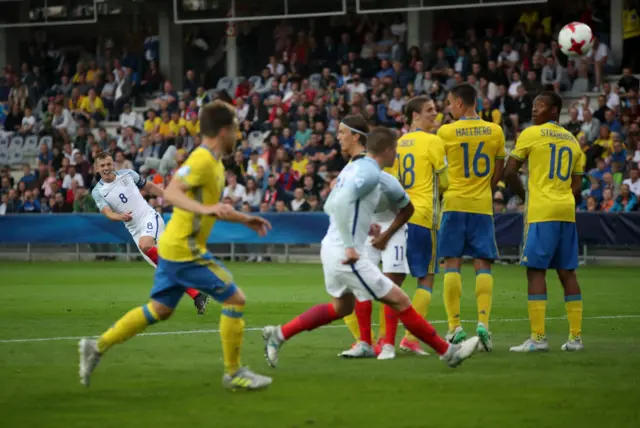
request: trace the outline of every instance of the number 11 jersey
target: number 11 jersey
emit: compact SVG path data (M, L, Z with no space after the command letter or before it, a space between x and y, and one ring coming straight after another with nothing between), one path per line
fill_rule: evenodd
M448 172L449 186L444 195L443 212L453 211L480 214L493 215L493 198L491 184L492 177L495 170L495 159L505 159L505 138L502 128L496 124L484 121L478 117L471 117L461 119L451 124L443 125L438 132L438 136L444 141L445 151L448 163Z

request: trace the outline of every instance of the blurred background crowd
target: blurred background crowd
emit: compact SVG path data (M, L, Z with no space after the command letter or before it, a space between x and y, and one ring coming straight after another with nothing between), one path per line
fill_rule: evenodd
M335 135L340 121L347 114L363 114L371 127L384 126L407 132L403 110L409 98L426 93L438 103L437 127L452 120L444 102L449 87L464 80L478 88L478 113L483 119L503 126L510 148L520 132L531 124L532 98L547 87L563 93L567 105L560 123L575 135L587 156L581 211L628 212L638 210L640 146L639 80L633 74L640 71L639 58L630 52L640 39L640 23L625 14L625 48L622 69L613 67L609 55L609 1L580 2L573 12L559 11L547 6L515 8L491 21L461 27L438 21L431 44L407 46L405 15L365 15L272 22L267 25L240 24L237 39L244 78L228 78L195 55L182 81L166 80L158 68L159 38L149 34L134 47L125 39L100 37L94 45L74 56L44 37L34 41L21 65L6 65L0 78L0 148L11 154L0 172L0 214L98 212L89 190L98 182L92 166L96 153L109 150L118 169L133 169L154 182L166 186L173 173L200 142L198 109L216 97L234 104L241 125L236 152L224 160L227 173L224 201L244 211L277 212L320 211L329 191L329 183L346 163ZM590 24L596 35L594 48L585 58L570 60L560 52L555 37L560 26L575 19ZM523 203L500 184L494 195L495 212L520 211ZM172 210L159 198L148 196L150 204L160 212ZM185 45L195 51L204 41L190 33ZM267 40L271 49L265 54L257 48ZM626 2L625 13L636 11L634 2ZM526 184L526 167L520 176Z

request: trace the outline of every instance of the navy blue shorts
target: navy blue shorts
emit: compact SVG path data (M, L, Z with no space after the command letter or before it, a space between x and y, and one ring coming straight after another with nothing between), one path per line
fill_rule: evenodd
M548 269L573 270L578 268L578 237L576 224L572 222L550 221L546 222L531 223L525 226L524 246L520 264L527 267L537 269Z
M423 278L430 274L435 274L439 272L437 247L438 239L438 231L414 224L409 223L407 234L407 259L411 276L418 278Z
M224 266L208 253L193 261L181 262L171 261L159 258L150 297L168 307L175 308L187 288L193 288L207 294L220 303L225 301L238 291L231 274Z
M498 250L495 239L495 231L493 219L491 215L472 213L448 211L443 214L440 230L438 246L438 256L446 258L460 258L464 256L469 256L475 259L495 260L499 258Z

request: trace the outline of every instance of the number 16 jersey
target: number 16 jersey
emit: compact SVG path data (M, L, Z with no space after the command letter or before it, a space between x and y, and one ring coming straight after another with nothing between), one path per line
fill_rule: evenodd
M420 130L407 133L398 140L396 162L394 166L397 170L395 172L414 206L415 210L409 222L433 230L437 230L439 226L439 208L438 174L444 171L447 167L447 162L444 151L444 146L440 138L435 135Z
M448 163L448 172L449 186L444 195L443 212L451 211L493 215L493 198L491 184L492 177L495 170L495 159L505 159L505 138L502 128L496 124L484 121L478 117L461 118L453 124L442 125L437 134L444 142L445 151Z

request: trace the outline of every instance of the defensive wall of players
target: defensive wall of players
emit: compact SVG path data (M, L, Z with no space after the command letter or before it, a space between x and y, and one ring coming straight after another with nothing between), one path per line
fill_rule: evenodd
M31 258L31 252L39 248L42 256L45 250L49 256L77 255L77 259L83 259L80 252L97 253L112 252L114 247L127 247L126 254L132 257L138 255L129 233L119 222L112 222L99 214L57 214L53 215L12 215L0 216L0 258ZM209 239L215 253L220 255L263 254L267 246L280 246L285 250L276 256L280 260L295 259L295 255L304 255L306 260L318 259L318 252L315 247L322 239L328 227L328 217L323 213L284 213L263 215L274 225L272 231L264 238L260 238L248 229L240 225L218 221ZM608 260L634 262L640 261L640 213L595 213L577 212L576 219L583 260ZM517 259L523 236L522 214L518 213L506 213L495 215L496 240L504 259ZM165 222L170 221L170 214L165 214ZM123 250L117 250L117 255L123 255ZM112 250L99 249L106 246Z

